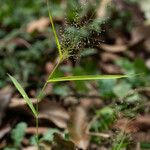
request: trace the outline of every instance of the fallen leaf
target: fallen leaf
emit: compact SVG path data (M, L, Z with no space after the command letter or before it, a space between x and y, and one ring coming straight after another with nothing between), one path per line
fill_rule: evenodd
M25 106L26 104L25 100L22 98L12 98L10 103L9 106L11 108L15 108ZM30 98L31 101L33 101L31 102L35 104L36 103L36 99L34 98Z
M67 126L67 122L69 118L69 115L67 111L58 103L47 100L43 100L38 104L39 106L39 119L45 119L49 121L54 123L54 124L60 128L66 128ZM30 110L29 110L27 105L25 101L21 98L13 98L11 101L10 106L9 104L9 109L14 112L15 111L20 114L29 115L27 116L32 116L32 114ZM31 98L33 104L35 105L37 102L37 100L33 98L33 99Z
M118 44L114 45L102 44L100 44L99 47L104 50L110 52L114 53L118 53L123 52L127 50L127 46L125 45L118 45L120 44L116 45Z
M49 101L50 100L44 100L40 103L39 104L39 119L46 119L52 122L57 126L60 128L66 128L67 126L67 122L69 119L69 115L67 111L57 103Z
M33 116L33 115L28 106L27 105L27 104L23 98L12 98L9 104L9 105L8 109L13 112L17 112L17 113L29 116ZM37 100L34 98L29 99L31 100L33 104L36 104Z
M31 33L35 31L42 32L44 29L45 31L46 26L47 28L50 23L49 18L41 17L43 18L41 18L37 20L35 20L31 22L27 25L27 27L26 31L29 33Z
M70 136L71 140L75 143L77 147L82 149L85 150L86 150L89 144L89 135L87 133L87 116L86 112L84 108L80 106L76 107L71 113L71 116L69 121L68 124L68 129Z

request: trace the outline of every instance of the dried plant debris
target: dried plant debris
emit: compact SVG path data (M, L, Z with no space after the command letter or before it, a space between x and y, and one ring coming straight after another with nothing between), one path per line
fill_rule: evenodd
M86 150L89 144L89 136L87 132L87 124L88 126L87 118L87 114L84 108L80 106L79 106L75 108L74 108L71 113L70 119L68 123L68 129L71 140L76 144L76 146L82 149Z

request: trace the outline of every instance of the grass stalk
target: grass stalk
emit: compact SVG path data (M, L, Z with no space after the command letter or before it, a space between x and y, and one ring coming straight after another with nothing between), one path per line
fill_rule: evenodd
M42 88L42 89L37 97L38 102L40 102L42 100L44 91L46 87L49 82L48 82L53 76L55 72L62 60L60 59L59 58L55 66L52 71L49 75L43 87Z

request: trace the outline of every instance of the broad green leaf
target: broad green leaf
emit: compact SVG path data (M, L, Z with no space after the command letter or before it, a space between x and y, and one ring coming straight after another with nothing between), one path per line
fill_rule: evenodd
M52 17L49 6L49 0L47 0L47 4L48 8L49 17L52 27L53 32L55 37L55 39L57 46L59 54L60 59L62 59L62 55L63 57L61 49L61 44L60 44L58 36L56 31Z
M97 80L106 79L110 79L125 78L130 76L127 75L82 75L78 76L69 76L65 77L53 78L50 79L46 82L55 82L70 81L77 81L92 80Z
M38 114L35 109L30 99L22 87L16 79L10 75L9 76L15 86L22 96L32 111L35 116L36 118Z

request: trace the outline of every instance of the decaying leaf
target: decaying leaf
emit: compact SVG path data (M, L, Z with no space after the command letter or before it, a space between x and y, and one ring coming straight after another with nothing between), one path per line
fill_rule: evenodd
M43 100L39 105L39 119L46 119L52 122L56 125L61 128L66 128L67 126L67 122L69 118L69 115L65 109L58 104L57 104L54 102L49 101L47 100Z
M12 98L10 103L9 106L10 108L14 108L21 107L26 105L26 103L23 98ZM31 100L34 105L36 103L36 99L34 98L29 99Z
M35 31L42 32L47 26L48 28L49 22L50 24L49 18L41 17L43 18L41 18L37 20L35 20L31 22L27 25L27 29L26 29L28 33L31 33Z
M56 134L54 136L54 143L52 147L52 150L77 150L73 142L65 140L60 136L62 135Z
M68 128L71 140L78 146L76 147L82 148L80 149L86 150L89 144L89 136L86 131L87 131L87 117L86 112L84 108L80 106L79 106L75 108L76 109L72 111L70 119L68 123Z

